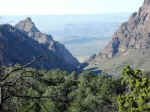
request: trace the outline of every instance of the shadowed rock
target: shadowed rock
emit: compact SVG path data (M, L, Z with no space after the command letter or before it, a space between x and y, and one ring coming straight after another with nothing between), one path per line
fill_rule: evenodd
M71 71L75 69L79 64L79 63L63 45L56 41L54 41L51 35L46 35L48 34L41 33L32 21L31 18L26 18L25 20L21 21L14 27L10 25L0 25L0 43L2 43L0 47L0 58L2 63L7 66L10 65L18 63L19 64L24 64L29 61L38 56L47 56L47 59L45 59L41 60L34 65L32 66L39 69L48 69L46 70L56 69L58 68L64 70Z

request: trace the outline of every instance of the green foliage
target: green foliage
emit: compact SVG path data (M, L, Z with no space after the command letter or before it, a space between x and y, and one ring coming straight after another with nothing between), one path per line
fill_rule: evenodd
M125 93L118 96L118 104L119 108L118 112L149 112L150 110L150 79L143 75L141 71L137 69L138 70L133 70L130 66L126 66L128 67L124 68L122 72L123 76L121 83L126 86L126 91Z
M117 112L115 111L122 112L150 112L150 79L146 72L144 75L140 70L136 69L136 70L132 69L130 66L126 66L122 72L123 77L120 79L116 79L106 74L97 75L91 72L82 72L79 76L74 72L70 74L70 73L64 71L56 70L48 71L41 70L43 71L38 71L31 68L23 68L14 72L8 77L4 80L0 79L1 81L0 85L2 89L2 103L0 106L0 111L5 112ZM12 70L16 69L18 66L9 68L5 71L1 71L1 75L9 73Z
M84 72L79 75L76 75L75 72L71 73L65 72L58 70L53 70L48 72L43 70L42 71L38 71L30 68L25 68L23 69L18 71L14 73L7 79L14 79L18 77L19 75L22 76L20 81L16 83L17 85L17 89L14 85L11 89L13 93L14 94L10 94L9 91L4 92L12 96L4 103L5 107L9 108L9 109L13 107L14 109L10 111L19 112L111 112L116 111L117 107L116 104L117 94L121 91L122 91L120 86L121 84L120 80L114 79L106 74L102 75L97 75L93 73L89 72ZM11 106L8 107L8 106L6 102L10 102Z

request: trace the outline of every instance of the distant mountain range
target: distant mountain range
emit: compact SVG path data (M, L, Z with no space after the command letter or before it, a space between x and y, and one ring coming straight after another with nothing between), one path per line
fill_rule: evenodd
M53 35L54 40L56 40L64 44L69 51L76 57L83 58L99 52L100 49L103 49L106 44L111 40L111 36L117 29L122 22L127 20L128 17L130 13L114 13L112 14L107 14L87 15L40 15L32 16L34 15L29 15L36 24L37 28L41 31L51 35ZM9 23L14 25L19 21L20 21L28 16L3 16L0 20L1 23Z
M140 7L139 11L132 14L127 22L124 22L114 34L112 37L112 39L102 51L97 55L91 59L89 59L90 67L98 67L110 73L113 73L120 72L121 69L127 64L128 64L135 68L139 68L145 71L145 72L149 72L150 70L149 68L150 64L150 0L145 0L143 5Z
M32 66L33 67L39 69L45 69L47 70L56 69L58 68L62 70L72 71L73 70L79 65L79 63L72 55L64 46L64 45L54 40L53 39L51 35L48 35L40 32L40 31L35 25L32 21L31 18L25 18L27 19L21 21L14 26L12 26L8 24L1 24L0 27L0 55L1 63L6 66L17 64L25 64L35 58L39 56L46 56L47 58L48 59L42 59Z

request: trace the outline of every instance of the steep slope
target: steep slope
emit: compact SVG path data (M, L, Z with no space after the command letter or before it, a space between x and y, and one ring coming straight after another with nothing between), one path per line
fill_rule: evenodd
M19 63L20 64L24 64L29 61L38 56L46 56L49 58L38 61L35 65L34 63L33 67L40 69L47 69L47 70L59 68L59 69L71 71L75 69L79 64L78 62L69 52L63 45L53 40L51 36L41 33L38 30L33 23L34 26L31 27L30 24L26 24L27 26L26 25L27 30L29 28L31 32L33 32L34 38L32 35L32 39L26 32L22 30L17 28L10 25L4 24L6 25L0 25L0 49L0 58L2 63L7 66L13 64ZM43 39L47 39L47 42L41 42L42 37Z
M79 65L79 63L72 55L65 47L64 45L59 43L59 42L53 40L52 36L50 35L45 34L40 32L32 21L31 18L26 18L25 20L21 21L17 24L16 25L15 27L22 31L23 31L30 37L35 40L40 44L43 44L46 48L54 53L59 60L62 60L71 67L75 67Z
M141 63L140 63L142 60L142 65L144 66L150 56L150 51L149 53L150 45L150 0L145 0L143 5L144 6L140 7L139 11L132 14L128 21L128 22L123 23L118 30L114 34L112 37L112 41L106 46L102 52L101 52L91 61L90 62L91 65L95 65L103 68L104 70L111 71L111 69L117 70L113 68L119 68L119 69L126 64L130 64L134 66L135 67L140 67ZM147 71L149 71L144 67L143 69ZM139 52L136 51L141 51ZM107 66L106 64L107 62Z

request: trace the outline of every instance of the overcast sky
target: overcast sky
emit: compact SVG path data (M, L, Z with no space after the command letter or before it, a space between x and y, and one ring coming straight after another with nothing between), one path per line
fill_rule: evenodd
M21 15L40 14L93 14L106 13L110 13L127 12L132 12L137 11L137 10L142 4L143 0L1 0L0 5L0 15Z

